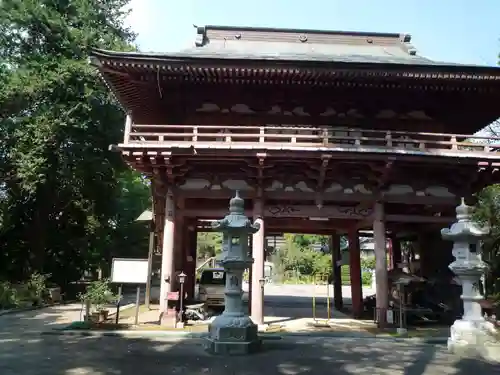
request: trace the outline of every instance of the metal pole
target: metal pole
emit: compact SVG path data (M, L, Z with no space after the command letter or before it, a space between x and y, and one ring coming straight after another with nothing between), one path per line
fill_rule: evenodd
M403 305L404 301L403 300L402 285L400 284L398 285L400 298L400 328L402 329L404 328L403 321Z
M179 312L181 317L183 316L183 312L184 288L184 283L183 281L180 285L180 312ZM182 322L182 319L181 320Z
M153 222L151 222L150 234L149 239L148 264L148 273L145 294L145 304L147 309L150 309L151 289L151 285L152 263L153 256L154 242L154 236L155 238L154 227Z
M330 293L328 279L328 274L326 277L327 296L327 320L329 321L331 318L331 306Z
M115 319L115 323L118 324L119 320L120 307L121 303L122 295L122 286L121 284L119 285L118 294L117 309Z
M139 317L140 299L140 286L141 285L137 286L136 299L136 304L135 321L134 325L138 325Z
M316 278L314 276L314 286L312 298L312 310L313 320L316 321L316 290L317 286L316 282Z
M248 296L248 314L251 315L251 300L252 292L253 286L252 288L253 273L253 269L252 265L250 265L249 270L248 283L249 287ZM249 254L251 259L252 258L253 238L253 236L249 236Z

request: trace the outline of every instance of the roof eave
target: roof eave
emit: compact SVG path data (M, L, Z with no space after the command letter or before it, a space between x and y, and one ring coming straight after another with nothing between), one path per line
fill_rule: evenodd
M134 60L139 63L154 63L161 65L172 63L195 63L204 64L225 63L252 64L265 62L272 63L278 63L282 65L308 66L311 65L348 66L361 69L374 69L387 68L399 70L404 70L413 69L428 71L443 71L471 73L500 75L500 67L492 66L465 65L449 64L445 63L439 64L427 64L417 63L413 64L401 63L379 62L354 62L332 61L312 61L288 59L255 58L245 59L231 59L218 56L196 56L183 53L166 53L124 52L111 51L98 49L92 49L90 56L90 60L91 64L98 67L102 64L101 60Z

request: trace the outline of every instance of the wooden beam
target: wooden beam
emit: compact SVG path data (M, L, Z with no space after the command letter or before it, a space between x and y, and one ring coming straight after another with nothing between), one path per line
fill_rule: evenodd
M459 203L459 198L453 197L418 196L411 194L406 194L402 195L383 195L381 200L386 203L390 203L420 205L455 206ZM213 199L231 199L234 195L234 191L229 189L217 190L182 190L178 188L174 191L179 195L187 199L198 199L202 198ZM316 193L310 192L292 191L265 191L264 196L266 200L307 201L315 202L316 198ZM374 196L370 194L354 193L350 194L341 192L322 193L323 202L365 202L370 203L374 201ZM257 196L255 191L242 190L239 195L244 199L253 199Z
M418 223L430 223L437 224L441 223L446 224L450 224L456 221L456 217L445 217L433 216L411 215L385 215L385 222Z
M321 211L313 206L293 206L275 207L264 207L264 218L291 218L304 219L313 218L333 220L343 219L346 220L367 220L370 216L372 211L367 211L369 215L364 216L362 212L354 212L351 207L344 208L336 207L324 207ZM412 223L433 223L437 224L441 223L445 224L454 223L455 217L446 217L415 215L385 215L385 222ZM218 209L201 209L185 209L180 212L181 216L214 219L219 219L228 214L228 209L224 208ZM245 215L252 217L252 210L245 210ZM327 220L308 220L319 223ZM321 224L313 224L319 226Z

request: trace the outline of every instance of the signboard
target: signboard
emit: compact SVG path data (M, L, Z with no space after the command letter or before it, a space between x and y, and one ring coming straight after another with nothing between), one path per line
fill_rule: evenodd
M112 259L111 281L112 283L125 284L146 284L148 281L148 259L115 258Z
M215 271L214 273L213 271L213 279L217 279L220 280L224 278L224 272Z

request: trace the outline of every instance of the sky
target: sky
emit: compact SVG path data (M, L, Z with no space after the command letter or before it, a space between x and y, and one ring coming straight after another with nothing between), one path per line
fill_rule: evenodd
M412 34L412 43L419 55L435 60L466 64L497 65L500 48L500 0L249 0L245 1L229 0L131 0L131 13L126 21L137 34L140 51L173 52L193 46L195 38L195 30L193 26L215 25L356 31L407 33Z

